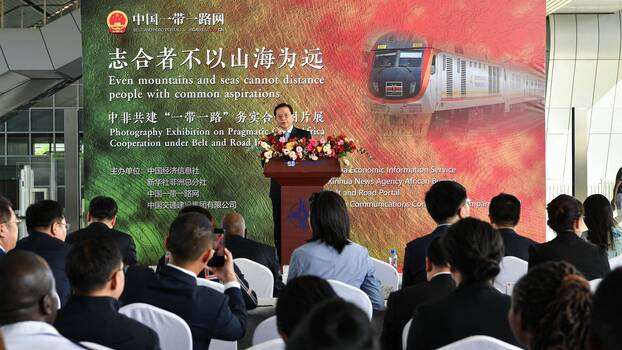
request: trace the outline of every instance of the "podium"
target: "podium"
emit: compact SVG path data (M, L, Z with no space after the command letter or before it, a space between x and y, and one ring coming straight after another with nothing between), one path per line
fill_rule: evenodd
M294 250L312 237L309 222L309 198L312 193L322 191L324 186L330 179L341 175L341 168L338 160L334 158L326 158L315 161L306 160L298 161L292 161L277 159L270 160L264 167L264 175L276 181L281 187L281 264L287 265Z

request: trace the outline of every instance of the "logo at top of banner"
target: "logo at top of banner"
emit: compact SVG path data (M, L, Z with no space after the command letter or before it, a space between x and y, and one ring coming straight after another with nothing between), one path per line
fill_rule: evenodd
M122 11L118 10L114 10L108 14L106 23L107 23L110 33L116 34L120 34L125 33L128 23L128 16Z

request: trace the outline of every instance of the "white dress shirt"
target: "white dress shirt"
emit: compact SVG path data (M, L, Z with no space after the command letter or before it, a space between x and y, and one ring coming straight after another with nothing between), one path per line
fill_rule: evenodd
M62 350L85 349L60 335L56 329L51 325L47 323L39 321L24 321L2 326L0 329L3 335L6 348L12 350L30 350L34 349L57 350Z

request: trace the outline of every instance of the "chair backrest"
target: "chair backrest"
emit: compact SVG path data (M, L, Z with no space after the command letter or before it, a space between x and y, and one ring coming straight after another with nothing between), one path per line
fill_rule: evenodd
M408 334L409 336L410 329L412 326L413 319L410 319L406 324L403 329L402 336L402 350L406 350L407 346Z
M596 290L601 282L602 280L602 278L596 278L598 279L591 280L589 281L590 287L591 292L594 293L596 292Z
M95 350L112 350L114 349L98 344L91 342L83 341L78 343L86 349Z
M285 349L285 345L284 341L280 338L276 339L273 339L269 341L261 343L260 343L249 348L246 349L248 350L283 350Z
M161 350L192 350L192 335L189 327L185 321L180 317L170 312L145 303L133 303L120 308L119 312L148 326L158 334Z
M618 267L622 267L622 255L620 255L610 259L609 262L611 270L613 270Z
M371 258L375 268L374 276L379 280L382 287L385 299L387 299L390 293L398 289L399 277L398 271L391 265L383 261L373 258Z
M487 336L481 335L477 335L475 336L471 336L460 340L440 348L438 350L520 350L521 348L515 346L507 343L495 338Z
M244 274L244 278L248 281L250 288L254 290L258 298L268 298L273 296L274 278L271 271L265 266L248 259L242 258L238 258L233 261Z
M522 259L512 256L507 256L502 259L500 266L500 272L494 280L494 286L501 292L505 294L511 295L513 287L519 279L527 273L528 267L528 263Z
M334 290L337 295L343 299L354 304L363 310L371 321L373 311L371 301L367 295L361 290L343 282L330 279L328 282Z
M281 339L279 332L277 327L276 316L272 316L259 323L255 330L253 334L252 340L252 344L255 345L276 339Z
M55 291L57 290L53 290L53 297L56 299L57 303L57 307L58 305L57 309L60 309L62 307L60 298L57 292Z
M200 286L205 286L213 289L218 291L222 293L224 293L224 286L222 283L216 282L202 278L197 278L197 285Z
M209 347L209 350L236 350L238 349L238 345L237 341L228 341L216 339L211 339Z

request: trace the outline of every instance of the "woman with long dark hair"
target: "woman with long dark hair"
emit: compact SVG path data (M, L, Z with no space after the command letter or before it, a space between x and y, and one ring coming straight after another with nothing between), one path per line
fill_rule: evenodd
M595 194L587 197L583 204L584 208L584 221L588 230L582 234L583 238L607 251L609 259L615 257L622 253L622 232L616 227L616 223L613 217L613 211L609 200L604 196L600 194Z
M384 299L381 289L380 283L374 276L375 269L368 253L367 249L349 240L350 227L348 211L344 199L338 194L331 191L322 191L312 195L310 199L310 223L312 231L312 237L310 241L296 249L291 256L288 274L288 281L302 275L314 275L326 279L335 279L361 289L369 296L375 310L384 308Z

